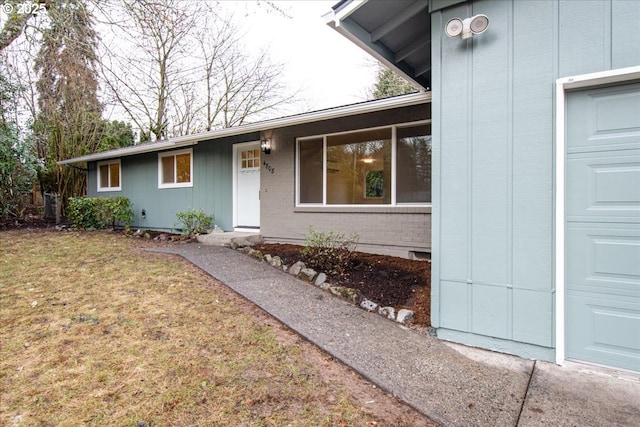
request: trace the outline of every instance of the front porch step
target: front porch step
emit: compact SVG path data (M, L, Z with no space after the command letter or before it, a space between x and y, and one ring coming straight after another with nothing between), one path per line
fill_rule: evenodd
M232 239L240 239L261 240L261 235L257 232L240 232L236 231L230 232L224 232L215 231L204 235L198 235L196 238L197 242L205 245L226 246L230 246Z

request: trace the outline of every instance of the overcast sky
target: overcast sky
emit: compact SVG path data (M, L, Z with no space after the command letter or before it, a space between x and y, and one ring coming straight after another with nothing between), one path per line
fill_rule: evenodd
M234 10L238 19L234 22L244 25L246 33L246 44L258 46L268 44L270 54L275 62L284 63L286 76L292 87L301 89L302 96L307 102L303 109L308 111L348 104L365 100L367 96L367 91L375 82L376 67L375 62L370 56L325 24L322 17L338 0L324 1L325 0L299 1L273 1L274 4L288 14L291 18L285 17L275 11L263 2L249 1L220 1L221 5Z
M243 43L249 49L254 48L258 50L266 48L273 62L283 64L283 78L292 91L299 90L298 102L285 109L286 113L274 111L261 119L322 109L364 101L367 97L367 93L375 83L376 63L374 59L327 25L322 18L338 0L306 0L288 1L272 0L268 2L264 0L218 0L215 5L234 13L234 25L239 26L244 34ZM128 120L126 114L117 106L111 106L104 112L108 119ZM0 24L3 24L7 16L0 12ZM275 5L282 13L270 6L269 3ZM215 0L193 0L213 2Z

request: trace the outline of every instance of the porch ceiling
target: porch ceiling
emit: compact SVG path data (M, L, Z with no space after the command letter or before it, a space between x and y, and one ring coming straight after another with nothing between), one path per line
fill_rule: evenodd
M324 17L326 23L347 38L410 81L419 88L428 91L431 87L431 37L430 0L382 0L368 1L347 0L337 3Z

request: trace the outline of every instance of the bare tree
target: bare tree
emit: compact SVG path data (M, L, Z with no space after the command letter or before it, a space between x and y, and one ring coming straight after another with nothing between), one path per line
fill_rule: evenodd
M102 61L105 82L114 100L129 116L141 132L140 140L152 140L241 124L290 101L296 95L288 93L281 79L281 66L271 62L265 52L253 56L245 53L248 49L242 43L242 38L231 17L226 17L208 2L187 2L176 0L145 0L138 2L127 2L121 13L129 17L130 24L114 25L110 27L119 43L107 43Z
M221 127L237 126L267 110L272 109L292 99L294 95L282 95L286 92L284 84L279 78L281 67L270 62L268 56L263 52L253 61L239 51L236 51L222 63L223 84L219 89L220 104L222 108Z
M171 98L186 82L185 71L189 37L201 17L205 12L206 2L187 2L175 0L159 0L125 1L123 11L128 17L127 24L122 24L112 29L124 37L120 41L120 46L106 46L109 63L103 60L103 70L106 82L116 99L137 126L150 139L165 139L168 135L168 106Z

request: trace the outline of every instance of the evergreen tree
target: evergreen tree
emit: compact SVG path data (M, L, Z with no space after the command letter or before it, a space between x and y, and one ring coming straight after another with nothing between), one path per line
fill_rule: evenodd
M377 99L410 93L417 91L415 87L393 71L380 64L378 68L377 77L377 82L374 86L370 94L370 99Z
M93 28L93 21L83 0L65 0L51 3L48 9L49 17L49 26L42 31L42 41L35 63L39 77L37 84L39 113L35 124L36 142L39 157L45 160L45 171L40 177L43 191L53 191L59 193L64 207L69 196L83 194L86 188L85 173L78 169L58 166L57 161L95 152L101 143L103 123L101 118L102 108L97 96L98 80L96 69L96 51L98 38Z

